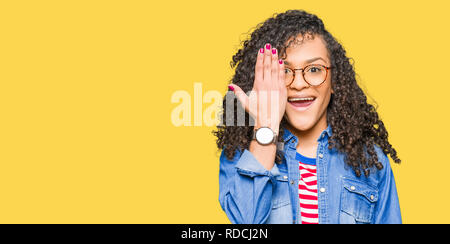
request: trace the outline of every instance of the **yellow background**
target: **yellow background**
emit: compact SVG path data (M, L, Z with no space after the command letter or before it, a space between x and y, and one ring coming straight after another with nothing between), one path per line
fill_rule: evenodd
M362 86L379 105L378 111L388 130L391 141L404 163L393 166L399 194L404 223L449 223L450 178L448 97L449 85L449 1L233 1L64 1L1 1L0 10L0 223L229 223L218 202L218 156L211 126L174 127L169 113L179 104L169 102L175 90L185 90L193 96L194 82L202 83L203 94L211 89L226 93L226 85L232 74L229 63L239 44L256 25L274 14L290 9L303 9L318 15L332 34L341 42L355 62L355 68Z

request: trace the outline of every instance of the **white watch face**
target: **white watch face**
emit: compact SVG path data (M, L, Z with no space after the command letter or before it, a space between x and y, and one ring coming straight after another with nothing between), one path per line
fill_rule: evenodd
M255 136L258 142L262 144L268 144L272 142L274 137L274 133L273 132L270 128L262 127L263 128L259 128L256 132L256 134Z

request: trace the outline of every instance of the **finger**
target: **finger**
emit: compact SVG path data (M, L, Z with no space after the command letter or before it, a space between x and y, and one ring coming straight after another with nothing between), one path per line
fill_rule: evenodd
M263 81L263 73L264 69L263 65L264 61L264 47L258 51L258 53L257 58L255 66L255 83L258 83Z
M279 69L278 56L277 50L276 48L272 48L272 52L271 69L271 82L272 82L276 83L273 85L278 85L278 74L279 76L278 67Z
M238 99L244 109L248 112L249 112L249 99L245 92L238 86L234 84L230 84L229 86L228 84L229 89L233 91L235 95Z
M272 53L271 46L270 44L266 44L265 46L264 61L264 65L263 63L264 69L264 78L263 76L264 82L270 82L271 78L271 67Z
M284 87L286 86L285 77L285 72L284 61L281 59L279 59L278 62L279 67L278 74L278 82L280 86L280 87Z

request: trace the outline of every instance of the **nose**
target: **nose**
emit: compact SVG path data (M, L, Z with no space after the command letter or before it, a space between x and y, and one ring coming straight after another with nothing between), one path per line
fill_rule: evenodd
M302 90L301 89L310 87L310 86L305 80L301 72L302 71L298 72L297 73L294 78L294 79L290 85L289 87L292 88L294 88L298 90Z

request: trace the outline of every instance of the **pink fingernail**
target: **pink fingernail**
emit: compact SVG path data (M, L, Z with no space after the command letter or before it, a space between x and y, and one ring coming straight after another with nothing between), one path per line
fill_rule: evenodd
M266 44L266 49L270 50L271 49L271 45L270 44Z
M234 91L234 87L230 85L228 85L229 90Z
M279 64L283 64L283 60L281 59L279 59Z
M264 53L264 49L262 47L259 51L260 53Z
M272 50L272 54L276 54L277 51L276 48L273 48Z

